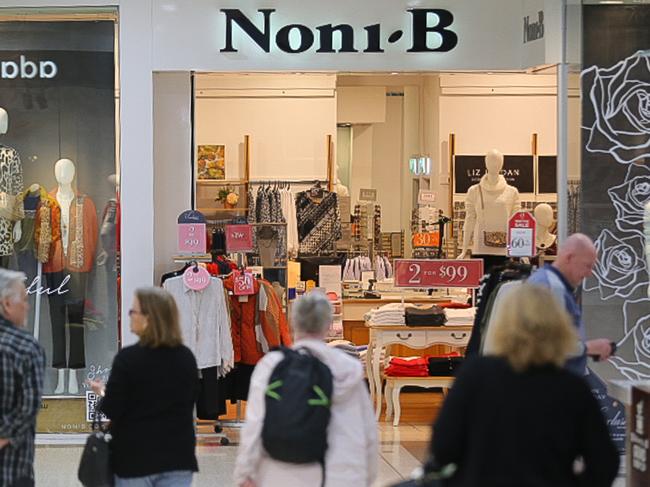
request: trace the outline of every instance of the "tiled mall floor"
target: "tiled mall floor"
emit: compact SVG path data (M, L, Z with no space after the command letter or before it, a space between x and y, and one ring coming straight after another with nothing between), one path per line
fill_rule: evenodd
M411 451L418 455L423 451L429 438L429 428L425 425L401 424L398 429L381 422L380 427L380 451L379 478L375 485L381 487L390 485L408 476L420 463ZM82 446L37 445L35 470L36 470L36 487L76 487L80 485L76 478L76 471L82 450ZM232 486L232 476L237 448L236 446L221 446L215 441L201 439L198 451L200 472L195 478L194 487ZM236 432L230 435L233 440L237 440ZM405 443L408 447L403 446L401 442Z

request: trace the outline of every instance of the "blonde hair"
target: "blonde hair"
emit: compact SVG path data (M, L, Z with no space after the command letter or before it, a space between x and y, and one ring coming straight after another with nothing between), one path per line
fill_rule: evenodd
M523 371L531 367L551 364L559 367L563 367L568 357L575 348L578 337L569 315L558 299L549 289L535 285L524 283L506 294L496 310L492 324L495 328L494 335L493 354L505 358L516 371Z
M135 294L141 308L141 313L147 318L147 325L142 332L140 336L140 343L145 346L152 348L167 347L175 347L181 345L183 341L179 321L179 315L177 306L173 296L163 289L154 287L136 289Z

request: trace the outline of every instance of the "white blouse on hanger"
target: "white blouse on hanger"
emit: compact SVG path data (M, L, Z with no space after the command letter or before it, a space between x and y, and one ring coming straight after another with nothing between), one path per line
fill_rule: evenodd
M195 355L199 369L218 367L218 377L225 376L234 366L234 354L230 324L230 318L222 281L217 278L211 278L209 286L201 291L194 291L186 287L181 276L166 279L162 287L171 293L176 301L179 312L180 324L184 343Z

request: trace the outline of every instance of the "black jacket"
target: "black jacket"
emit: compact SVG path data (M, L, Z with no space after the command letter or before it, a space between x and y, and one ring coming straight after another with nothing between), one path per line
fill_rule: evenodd
M111 459L115 475L126 478L145 476L175 470L199 470L195 454L195 437L193 411L198 389L198 371L195 357L186 346L171 348L148 348L137 344L122 349L115 357L103 400L100 408L111 420Z
M463 365L434 426L432 452L439 465L455 463L459 466L456 475L444 485L456 487L610 487L617 474L620 457L611 440L598 404L584 380L570 372L550 366L536 368L517 374L504 359L485 357L470 360ZM584 472L578 475L573 473L574 459L584 457Z

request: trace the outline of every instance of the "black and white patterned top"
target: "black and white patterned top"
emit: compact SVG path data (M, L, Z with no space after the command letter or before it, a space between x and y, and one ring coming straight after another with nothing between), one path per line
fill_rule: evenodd
M18 152L14 149L6 146L0 145L0 193L5 193L15 196L23 191L23 175L22 166ZM13 234L14 222L0 216L0 256L12 255L14 251L14 241Z
M45 353L42 347L33 336L24 330L15 326L0 316L0 438L10 440L9 444L0 450L0 486L12 486L16 480L23 478L34 478L33 466L34 458L34 444L36 417L40 408L45 364Z
M341 223L337 195L333 192L324 192L324 196L320 202L311 198L308 192L301 192L296 195L296 208L298 228L298 236L300 245L299 252L303 255L314 255L330 253L335 249L335 242L341 238Z

